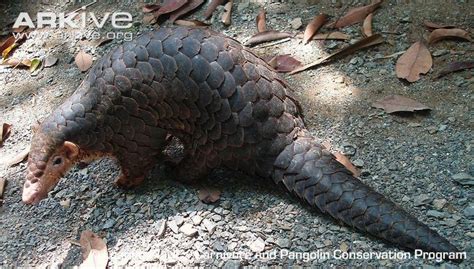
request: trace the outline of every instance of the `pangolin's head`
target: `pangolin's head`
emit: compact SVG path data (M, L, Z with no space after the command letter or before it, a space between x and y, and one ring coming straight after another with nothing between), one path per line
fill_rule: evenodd
M52 190L59 181L62 176L77 162L80 150L78 146L71 142L60 139L55 139L54 136L49 136L42 132L38 132L33 138L29 154L26 180L23 188L22 199L25 204L36 204L43 199L47 197L48 192Z

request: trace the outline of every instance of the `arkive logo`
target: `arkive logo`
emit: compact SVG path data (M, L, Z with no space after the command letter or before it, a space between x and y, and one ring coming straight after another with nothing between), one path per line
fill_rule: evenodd
M18 28L26 26L33 29L38 28L50 27L53 28L86 28L86 24L90 18L95 27L99 28L103 28L107 21L110 21L113 28L120 29L126 29L131 27L133 19L131 14L127 12L112 12L114 13L107 12L100 18L92 12L87 12L67 14L63 12L59 13L51 12L38 12L36 18L36 25L35 22L27 12L21 12L14 23L13 28ZM72 21L77 18L79 23Z

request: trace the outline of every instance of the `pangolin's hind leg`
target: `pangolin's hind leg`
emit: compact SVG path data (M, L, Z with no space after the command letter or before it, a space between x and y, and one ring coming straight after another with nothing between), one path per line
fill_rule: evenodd
M193 183L207 177L212 169L206 164L206 159L203 155L198 153L199 154L186 154L181 160L177 162L169 161L167 163L171 173L173 179L179 181L183 183Z

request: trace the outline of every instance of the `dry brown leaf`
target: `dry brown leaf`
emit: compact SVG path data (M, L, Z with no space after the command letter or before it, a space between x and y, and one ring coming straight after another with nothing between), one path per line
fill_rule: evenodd
M79 69L80 70L83 72L87 71L92 65L92 57L91 55L84 52L85 51L81 51L76 55L75 60L75 62Z
M145 25L150 25L156 23L156 20L154 15L152 14L146 14L143 16L143 20L142 20Z
M6 180L5 179L0 177L0 199L4 198L3 197L4 192L6 183Z
M425 74L431 69L432 65L432 58L430 52L422 42L418 41L411 46L397 61L395 69L398 78L403 78L410 82L416 81L420 79L420 74Z
M56 64L58 60L59 59L53 56L49 55L50 56L45 57L43 61L43 65L45 68L50 67Z
M301 65L301 62L294 58L290 55L288 54L284 54L286 55L279 55L272 58L268 63L271 67L275 69L276 71L284 73L293 71L293 70Z
M219 190L212 188L202 188L198 190L198 196L199 200L206 204L213 203L219 200L220 198L221 193Z
M261 8L256 18L256 23L258 32L263 32L267 30L266 25L266 13L265 9Z
M424 21L423 24L428 28L434 30L432 29L437 29L446 28L444 29L450 28L454 28L457 26L451 25L443 25L427 21Z
M162 15L170 13L175 11L182 7L185 3L186 5L187 0L166 0L161 7L157 10L153 11L153 16L154 14L155 19L157 19Z
M194 10L203 4L204 0L188 0L183 6L176 10L170 13L170 17L169 19L172 23L176 21L177 19L190 12Z
M2 128L0 130L0 146L2 146L3 142L4 141L8 138L11 133L11 125L7 123L3 123Z
M372 25L373 13L370 13L365 19L363 23L362 32L365 37L372 36L373 34L372 29Z
M468 69L474 68L474 61L464 61L460 62L452 62L447 65L442 71L440 71L436 77L439 78L448 74L451 73Z
M7 164L7 166L13 166L22 162L26 159L29 153L30 149L31 148L27 147L12 158Z
M15 37L13 36L11 36L5 40L0 46L0 54L4 54L2 53L8 48L12 46L15 42Z
M334 22L328 25L330 27L339 28L347 26L363 21L367 16L369 14L373 12L381 5L382 1L383 0L377 0L372 3L372 4L365 6L359 7L352 9L345 15L341 18Z
M158 4L147 4L143 6L142 11L145 13L150 13L158 10L162 7Z
M233 0L229 0L225 5L224 7L224 11L222 15L222 23L227 26L229 26L231 23L232 8L233 4Z
M0 65L5 65L10 66L15 68L16 67L30 67L31 65L31 61L27 59L25 59L21 60L12 58L13 59L7 59L7 60L0 63Z
M362 39L353 44L350 45L330 55L311 63L296 69L288 74L292 75L305 70L319 65L325 63L338 59L350 54L354 53L359 50L365 48L380 44L384 42L383 37L379 34L374 34L374 35Z
M327 19L327 15L325 14L321 14L313 18L313 19L307 26L303 35L303 44L307 44L322 26L326 23Z
M335 156L337 161L343 165L345 166L345 168L352 172L355 177L361 176L360 175L360 170L353 165L347 157L343 154L339 152L335 152L334 155Z
M409 98L403 96L397 95L390 95L378 100L371 105L374 107L384 109L384 111L388 113L401 112L412 112L426 110L431 110L429 107L419 102Z
M174 21L174 24L182 26L195 27L207 27L211 25L206 23L205 23L198 20L178 20Z
M225 0L212 0L212 1L209 5L204 14L204 17L206 20L210 18L217 7L218 6L223 4L227 1Z
M107 265L108 261L108 255L106 243L97 235L91 231L87 230L82 232L79 243L80 243L83 257L83 262L79 268L88 269L88 268L101 269L105 269Z
M254 35L244 44L248 46L253 46L262 43L281 39L289 37L293 36L291 35L293 34L285 32L281 32L274 30L266 30L268 31L261 32Z
M460 29L435 29L430 35L428 39L428 43L431 44L439 41L445 39L451 39L455 38L462 39L472 42L472 40L470 37L468 32L464 30Z

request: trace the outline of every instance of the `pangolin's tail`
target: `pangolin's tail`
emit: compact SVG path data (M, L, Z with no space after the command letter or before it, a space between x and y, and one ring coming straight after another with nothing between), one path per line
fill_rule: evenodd
M345 167L335 160L334 156L309 137L300 137L295 140L280 153L275 162L273 178L275 182L281 184L289 191L324 213L328 213L332 217L360 230L398 245L412 250L419 249L426 252L458 252L457 248L436 232L372 189L353 176Z

